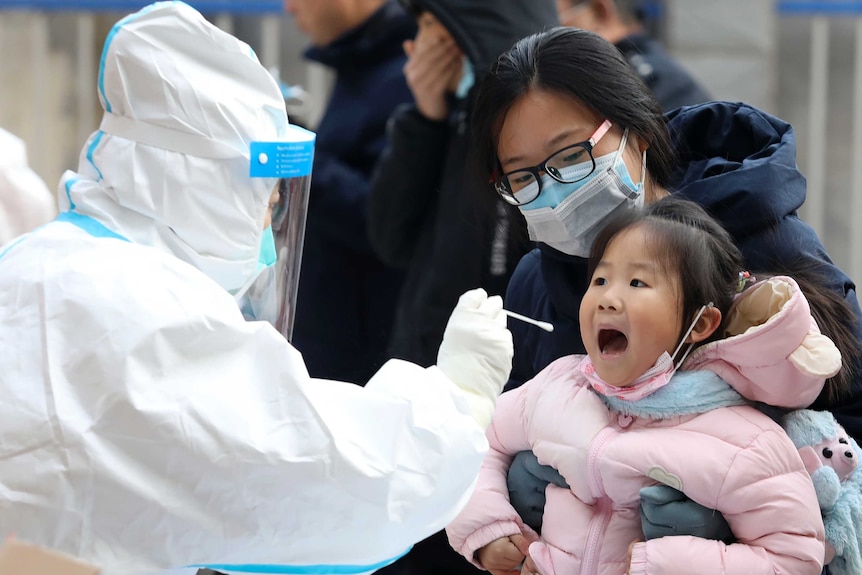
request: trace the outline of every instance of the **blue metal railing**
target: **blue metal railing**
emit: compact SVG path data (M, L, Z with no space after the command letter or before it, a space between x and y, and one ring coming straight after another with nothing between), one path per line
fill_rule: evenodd
M133 12L153 2L150 0L0 0L0 11L5 10L76 11L116 11ZM224 13L261 14L283 12L283 4L281 0L185 0L191 5L201 12Z
M862 1L855 0L780 0L777 3L777 10L779 14L784 15L817 16L831 16L862 15Z

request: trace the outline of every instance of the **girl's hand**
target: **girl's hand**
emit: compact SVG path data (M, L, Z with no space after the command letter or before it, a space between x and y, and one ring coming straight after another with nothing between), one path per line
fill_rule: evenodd
M527 555L521 570L521 575L538 575L538 570L533 561L529 555Z
M477 555L479 563L493 575L521 575L520 567L526 556L529 543L521 534L498 539L479 549Z

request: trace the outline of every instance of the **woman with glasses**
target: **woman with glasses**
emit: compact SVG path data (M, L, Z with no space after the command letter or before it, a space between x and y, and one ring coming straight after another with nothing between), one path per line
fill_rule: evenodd
M587 256L594 237L611 215L674 194L700 204L730 232L742 253L747 268L777 270L809 267L848 301L856 315L847 318L848 326L862 340L861 314L853 281L832 263L815 232L796 215L805 198L805 179L796 166L794 130L788 123L742 103L713 102L679 109L664 116L649 90L613 46L593 33L571 28L557 28L522 40L500 57L479 86L472 124L473 147L494 191L520 210L538 247L521 260L509 284L505 301L508 310L553 323L551 334L519 322L509 322L515 343L514 367L508 388L516 387L563 355L585 353L578 326L578 309L587 286ZM523 518L539 527L546 483L563 479L537 463L530 453L518 457L508 477L511 496ZM712 519L713 513L693 504L683 504L684 513L665 515L670 506L657 505L644 511L656 534L688 533L707 538L727 528ZM857 377L852 394L839 398L819 397L813 407L831 410L849 433L862 440L862 384ZM661 491L656 502L680 508L677 496ZM701 523L705 530L692 530Z

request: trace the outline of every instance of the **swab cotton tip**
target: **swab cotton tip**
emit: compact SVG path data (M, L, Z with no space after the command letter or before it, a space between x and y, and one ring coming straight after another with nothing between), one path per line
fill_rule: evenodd
M503 308L503 312L508 316L513 318L536 326L548 332L553 332L554 327L551 323L530 318L514 312L504 309Z

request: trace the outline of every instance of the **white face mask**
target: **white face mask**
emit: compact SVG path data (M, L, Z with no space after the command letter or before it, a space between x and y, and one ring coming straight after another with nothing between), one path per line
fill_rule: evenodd
M594 239L609 217L615 212L643 206L646 151L643 152L641 182L634 184L622 159L628 133L626 129L618 151L595 158L596 168L591 177L574 183L561 183L546 175L542 177L542 192L537 200L519 208L525 218L531 240L543 242L565 254L587 258ZM562 198L556 206L541 201L543 196Z

